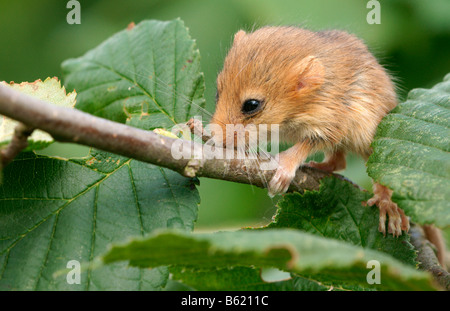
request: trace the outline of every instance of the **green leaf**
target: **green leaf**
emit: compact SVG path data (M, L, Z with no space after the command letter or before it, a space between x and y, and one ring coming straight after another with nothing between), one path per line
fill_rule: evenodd
M266 228L291 228L298 229L321 236L345 241L352 244L384 252L389 254L406 263L415 266L416 251L409 242L409 237L406 233L397 238L390 235L384 237L378 230L379 212L376 207L363 206L362 202L367 201L371 196L368 192L362 191L355 186L348 182L334 177L329 177L321 180L321 185L319 191L307 191L303 194L295 193L285 195L282 200L278 202L278 210L273 222L269 224Z
M119 32L80 58L65 61L62 66L65 77L65 84L68 89L75 88L78 94L76 108L95 115L119 122L125 123L145 129L168 128L176 124L185 122L193 116L202 114L204 105L204 81L203 74L200 70L200 55L195 46L195 41L191 39L182 21L178 20L164 22L151 20L142 22L132 29Z
M4 183L0 188L0 288L20 290L159 290L165 286L169 275L166 266L150 269L128 268L124 262L93 269L93 259L106 251L107 245L125 240L130 236L144 236L156 229L169 228L191 231L197 216L199 196L194 184L196 180L186 178L173 171L101 151L91 150L89 156L79 159L66 159L47 157L25 152L4 170ZM171 22L144 21L132 29L122 31L79 58L66 61L63 65L67 87L78 91L76 108L107 118L145 129L169 127L193 117L203 102L204 81L199 66L199 53L182 22L176 20ZM61 274L69 260L78 260L85 268L81 276L81 284L68 284L65 273Z
M159 289L164 286L168 276L167 269L142 270L119 264L93 270L89 269L81 275L81 284L67 284L65 275L54 279L54 273L65 269L68 261L77 260L81 263L88 262L105 251L110 243L124 240L129 236L143 235L158 228L175 228L191 230L196 219L199 197L191 181L171 171L133 160L121 158L100 151L87 158L75 161L49 158L27 153L6 168L4 178L9 181L0 188L0 289L41 290L105 290L109 289L118 290Z
M322 291L329 290L331 287L324 286L315 281L300 277L295 276L288 280L269 282L264 281L261 277L261 269L257 269L249 267L239 267L207 269L177 267L169 269L173 279L180 280L185 284L197 290L257 291Z
M14 89L15 90L59 106L72 108L75 104L76 93L74 92L67 94L64 87L61 87L60 81L56 78L47 78L43 83L40 79L33 82L23 82L19 84L13 83L0 82L1 83ZM42 149L50 144L55 140L48 134L39 130L35 130L32 135L28 139L28 145L26 151ZM15 128L18 122L0 115L0 147L9 143L13 136Z
M278 203L278 209L273 221L267 227L252 229L257 231L262 229L291 228L309 232L319 236L341 240L356 245L388 253L399 260L415 267L416 252L409 242L409 236L405 234L398 238L390 236L384 237L378 230L379 213L377 208L362 205L371 195L348 182L334 177L323 178L319 191L306 191L302 194L297 193L287 194ZM247 267L236 267L217 269L205 269L201 267L194 268L172 268L171 272L174 278L198 290L315 290L342 289L336 284L332 287L326 287L314 281L298 277L285 281L270 283L264 282L258 269ZM365 287L352 288L348 286L344 288L360 290ZM328 256L326 250L322 256Z
M450 226L450 82L450 73L442 82L430 89L416 89L411 91L406 102L400 104L389 114L382 121L379 126L372 146L373 152L367 163L367 172L375 180L394 190L393 199L405 212L414 221L421 224L433 223L440 227Z
M234 232L223 232L204 234L191 234L183 232L165 231L153 234L146 238L136 238L123 245L115 245L101 258L105 264L127 260L131 266L144 267L155 267L163 265L174 265L190 267L214 268L238 266L275 267L282 270L300 274L305 277L328 282L362 285L370 288L404 290L428 290L433 288L428 274L420 272L409 266L404 265L390 256L380 252L355 246L336 240L319 237L308 233L290 229L267 229L265 230L249 230ZM381 267L381 285L368 285L366 279L367 275L370 270L365 267L370 260L377 260Z

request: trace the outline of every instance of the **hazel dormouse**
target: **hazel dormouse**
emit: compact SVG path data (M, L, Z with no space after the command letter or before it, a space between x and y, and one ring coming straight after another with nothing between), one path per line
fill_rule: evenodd
M227 124L257 125L266 124L278 124L280 140L294 145L277 155L278 166L273 177L268 183L268 193L272 196L286 192L299 167L305 165L329 172L339 171L346 168L346 154L350 152L360 155L366 162L372 151L371 144L377 127L382 118L398 104L393 80L360 39L343 31L332 30L316 32L295 27L264 27L250 33L241 30L235 34L233 44L225 59L223 68L217 78L217 90L216 107L211 122L222 127L225 134ZM409 229L409 218L391 199L392 191L384 185L374 182L373 189L374 195L366 204L379 206L379 231L386 235L386 215L388 215L388 233L398 236ZM307 155L323 150L325 157L322 163L311 162L305 163ZM228 133L218 138L225 145Z

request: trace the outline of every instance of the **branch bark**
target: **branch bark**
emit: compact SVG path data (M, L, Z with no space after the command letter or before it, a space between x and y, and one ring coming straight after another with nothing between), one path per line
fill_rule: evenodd
M434 252L432 244L427 240L423 229L415 224L411 226L410 232L411 242L417 251L418 249L418 255L417 259L419 263L419 267L423 270L428 271L432 274L434 279L439 285L442 289L449 291L450 289L450 273L445 270L439 263L436 253Z
M32 133L34 129L23 124L21 122L16 126L13 137L10 143L4 149L0 150L0 169L8 164L23 150L28 146L28 138Z
M215 159L212 153L204 148L202 144L186 140L182 141L108 120L91 115L75 109L56 106L19 92L0 84L0 114L23 123L28 127L42 130L50 134L56 141L80 144L171 169L187 177L205 177L255 185L264 188L275 172L270 170L262 171L257 161L240 160L235 156L231 159ZM322 177L333 175L313 168L302 167L298 172L288 191L318 190ZM197 159L190 157L175 159L172 155L172 147L175 142L178 146L181 142L183 150L201 156ZM334 175L344 179L341 175ZM267 159L262 162L271 160Z

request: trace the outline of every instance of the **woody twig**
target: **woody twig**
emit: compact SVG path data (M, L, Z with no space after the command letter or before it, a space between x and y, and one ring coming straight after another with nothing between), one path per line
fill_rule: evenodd
M16 127L12 138L10 143L4 148L0 150L0 168L4 167L8 164L23 150L28 146L28 138L32 133L34 129L21 123L19 123Z
M75 143L95 148L174 170L187 177L205 177L255 185L264 188L267 180L272 178L274 171L270 170L261 171L260 166L261 162L241 160L236 157L232 159L217 159L204 148L203 144L159 135L151 131L147 131L91 115L78 110L57 106L19 92L12 89L7 86L0 85L0 114L23 123L29 129L39 129L48 133L57 141ZM331 174L312 168L305 167L300 169L291 185L290 191L315 190L319 189L321 179ZM176 160L172 155L172 148L174 143L193 154L200 155L196 158L192 157L183 157ZM6 158L9 162L17 153L11 153ZM266 157L262 162L274 160ZM17 151L21 148L13 148Z

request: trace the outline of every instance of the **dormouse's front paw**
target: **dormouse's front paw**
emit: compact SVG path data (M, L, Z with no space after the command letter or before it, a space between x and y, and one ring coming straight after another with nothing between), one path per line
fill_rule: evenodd
M269 183L268 188L268 193L270 197L274 197L275 195L285 193L288 189L290 185L291 182L295 176L296 170L294 169L290 169L290 170L281 166L279 166L275 174Z
M298 168L303 163L311 149L309 141L305 142L300 142L296 144L287 150L284 151L275 156L275 159L278 163L278 167L268 186L268 193L271 198L277 194L281 194L286 192L295 176Z

